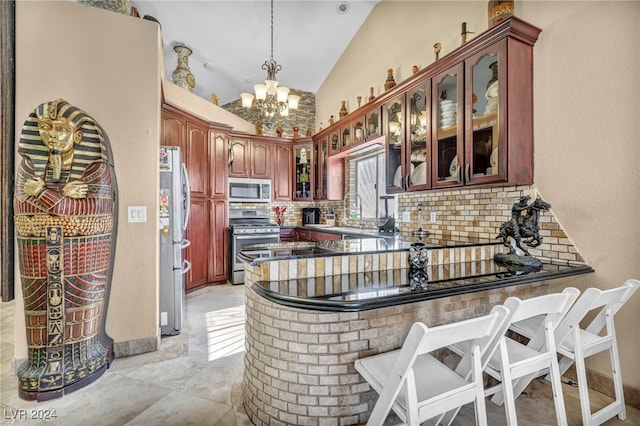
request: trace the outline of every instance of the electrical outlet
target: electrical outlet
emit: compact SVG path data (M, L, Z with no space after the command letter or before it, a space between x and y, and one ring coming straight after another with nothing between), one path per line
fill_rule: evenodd
M410 212L406 211L402 212L402 222L410 222Z
M166 312L161 312L160 324L161 326L165 326L168 325L168 313Z
M436 212L431 212L430 215L430 223L436 223L437 217L437 216Z

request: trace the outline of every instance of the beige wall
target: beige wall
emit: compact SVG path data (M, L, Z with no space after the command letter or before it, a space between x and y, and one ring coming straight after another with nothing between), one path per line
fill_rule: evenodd
M594 274L552 283L554 292L569 284L583 289L594 286L604 289L619 285L629 278L640 278L640 112L640 2L516 1L516 16L541 28L542 32L534 50L535 187L542 197L552 205L552 211L584 258L596 270ZM443 44L443 55L459 45L460 22L466 21L470 31L481 32L487 28L486 2L391 1L383 0L373 11L317 93L318 122L326 122L330 114L336 115L342 98L354 105L356 96L368 93L369 86L374 86L376 96L383 86L387 68L393 68L398 82L409 76L413 64L423 67L433 60L432 46L437 40ZM640 389L640 364L636 360L640 344L640 294L636 294L619 314L616 322L625 384ZM611 377L608 357L599 356L588 365L596 371ZM416 31L403 30L410 27Z
M158 179L158 147L160 123L160 69L158 65L159 30L156 23L66 1L20 2L16 6L16 134L30 112L40 103L61 97L92 115L103 127L110 138L119 190L118 235L112 286L106 329L115 342L152 338L158 335L158 236L157 231ZM20 282L16 280L16 333L15 358L26 358L26 346ZM127 223L127 205L147 206L147 223Z

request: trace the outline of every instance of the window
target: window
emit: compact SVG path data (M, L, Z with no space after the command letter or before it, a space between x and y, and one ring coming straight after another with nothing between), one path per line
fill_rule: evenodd
M385 194L384 190L385 186L384 160L384 154L378 154L361 158L353 161L355 169L355 190L360 196L362 200L362 212L363 218L376 218L383 217L385 213L385 200L379 198ZM396 216L394 211L388 211L389 216ZM389 208L395 207L390 203Z

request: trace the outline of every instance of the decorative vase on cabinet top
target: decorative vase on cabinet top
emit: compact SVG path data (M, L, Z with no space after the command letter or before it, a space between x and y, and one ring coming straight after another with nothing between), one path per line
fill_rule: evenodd
M174 50L178 54L177 67L172 74L172 82L177 85L191 92L195 86L195 79L189 68L188 62L188 58L192 51L188 47L181 45L174 46Z
M346 107L346 102L347 101L343 100L341 102L341 107L339 111L339 116L341 119L348 115L348 111Z
M491 28L509 17L513 16L514 12L514 0L490 0L488 3L488 27Z
M393 69L388 69L387 72L387 78L384 84L384 86L385 90L388 90L396 86L396 82L393 75Z

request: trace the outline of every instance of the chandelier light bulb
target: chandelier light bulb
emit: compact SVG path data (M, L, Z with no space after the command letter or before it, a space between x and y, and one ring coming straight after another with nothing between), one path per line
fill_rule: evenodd
M278 84L279 84L277 80L265 80L265 84L267 89L267 95L275 95L277 90Z
M254 90L256 99L260 101L264 101L266 99L267 93L267 86L264 84L259 84L259 83L254 85Z
M253 94L244 92L240 94L242 101L242 106L245 108L250 108L253 102L254 96Z
M288 92L289 94L290 89L286 87L279 87L276 89L277 95L277 101L280 102L287 102Z
M294 110L296 110L297 109L299 104L300 96L292 94L289 94L288 97L288 105L289 109Z

